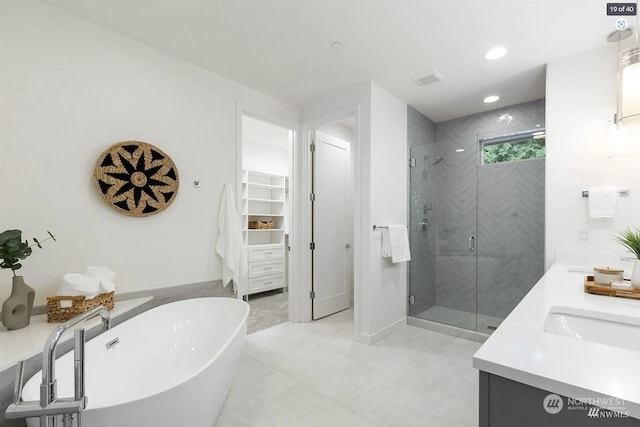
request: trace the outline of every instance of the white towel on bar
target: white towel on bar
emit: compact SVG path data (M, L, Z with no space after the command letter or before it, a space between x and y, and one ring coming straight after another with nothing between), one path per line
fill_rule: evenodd
M393 263L405 262L411 260L407 229L405 225L390 225L386 228L382 228L382 257L391 257Z
M593 219L602 218L612 218L615 214L617 199L617 192L618 190L616 186L608 185L604 186L593 187L589 189L588 200L588 205L589 217Z
M219 233L216 245L216 252L222 259L222 276L223 286L227 286L232 279L235 284L237 292L241 295L245 294L244 290L239 289L242 273L246 268L246 264L243 249L243 241L240 217L237 211L235 200L231 185L225 185L220 208L218 222L218 229Z

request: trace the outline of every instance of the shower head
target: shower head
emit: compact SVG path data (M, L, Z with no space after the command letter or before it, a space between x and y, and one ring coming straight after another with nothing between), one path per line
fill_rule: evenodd
M432 165L436 165L443 161L445 159L442 157L438 157L433 161Z

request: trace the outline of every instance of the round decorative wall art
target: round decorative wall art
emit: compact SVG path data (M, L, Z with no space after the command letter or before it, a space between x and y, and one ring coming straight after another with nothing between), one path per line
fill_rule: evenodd
M167 208L176 197L179 183L178 171L172 159L160 149L148 143L137 141L125 141L113 145L104 151L97 160L94 170L94 178L97 190L102 199L113 208L122 213L130 216L141 217L153 215Z

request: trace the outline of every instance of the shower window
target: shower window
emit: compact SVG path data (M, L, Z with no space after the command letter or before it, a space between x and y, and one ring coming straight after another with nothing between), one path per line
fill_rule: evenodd
M481 164L492 164L539 158L545 157L545 133L544 129L537 129L498 137L480 139L482 157Z

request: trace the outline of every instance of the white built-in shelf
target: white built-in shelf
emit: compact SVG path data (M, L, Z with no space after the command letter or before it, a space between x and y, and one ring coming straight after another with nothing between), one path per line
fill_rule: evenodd
M268 290L281 288L285 286L285 275L284 271L285 259L285 207L287 195L286 186L287 180L286 176L248 170L244 170L242 179L243 221L243 236L248 265L247 274L243 279L246 283L247 295ZM252 229L248 228L250 221L262 219L271 221L276 228Z
M271 173L252 170L245 170L247 178L248 177L250 178L246 179L245 180L245 181L249 182L251 177L262 177L272 179L279 179L284 177L281 175L276 175Z
M284 200L268 199L249 198L245 199L250 202L270 203L284 203Z
M284 186L278 185L267 184L255 182L246 182L245 184L254 188L268 189L273 190L284 190L285 188Z

